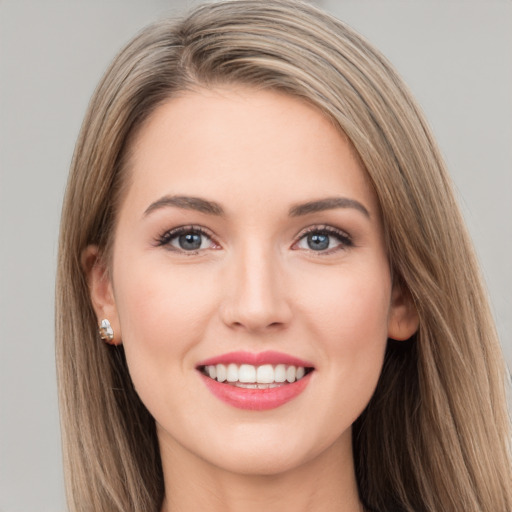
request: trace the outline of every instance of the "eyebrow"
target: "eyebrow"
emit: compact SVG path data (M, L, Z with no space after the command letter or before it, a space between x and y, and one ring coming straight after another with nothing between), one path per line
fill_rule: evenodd
M192 196L164 196L154 202L144 211L144 217L156 210L167 207L175 207L183 209L193 210L210 215L223 216L224 212L223 208L216 202ZM370 218L370 214L366 207L356 200L343 197L331 197L322 199L311 201L294 205L289 209L289 217L297 217L332 209L343 208L353 208L363 213L366 217Z
M292 206L289 211L289 216L294 217L301 216L332 209L343 208L353 208L364 214L367 218L371 217L369 212L365 206L358 201L353 199L342 197L329 197Z
M224 210L218 203L200 198L188 196L163 196L163 197L154 202L145 210L144 215L145 216L156 210L166 207L175 207L183 209L194 210L206 214L220 216L224 215Z

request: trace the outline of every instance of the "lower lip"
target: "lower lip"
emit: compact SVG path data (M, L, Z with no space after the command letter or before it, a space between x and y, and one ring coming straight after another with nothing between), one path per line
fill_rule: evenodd
M202 374L200 374L204 382L213 395L222 401L236 408L248 410L259 411L273 409L283 405L292 400L304 391L310 380L312 372L301 379L293 383L285 384L277 387L264 389L250 389L238 387L230 384L221 383Z

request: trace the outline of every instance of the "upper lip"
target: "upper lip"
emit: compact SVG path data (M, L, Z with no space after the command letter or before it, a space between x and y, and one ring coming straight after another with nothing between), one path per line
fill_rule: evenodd
M198 363L197 367L209 366L219 364L248 364L258 366L269 364L275 365L282 364L293 366L309 368L313 368L315 366L309 362L287 354L275 351L265 351L256 353L244 351L235 351L209 358Z

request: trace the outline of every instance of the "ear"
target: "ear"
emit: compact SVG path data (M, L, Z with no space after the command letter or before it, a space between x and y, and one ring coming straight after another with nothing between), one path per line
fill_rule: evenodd
M419 322L419 317L410 292L404 287L396 282L393 286L390 311L388 319L388 338L400 341L407 340L418 330Z
M107 343L114 345L121 345L121 334L119 320L117 312L111 279L106 265L100 253L99 248L95 245L89 245L82 253L81 258L81 262L86 278L88 284L91 301L93 307L99 324L103 319L107 319L113 328L114 338Z

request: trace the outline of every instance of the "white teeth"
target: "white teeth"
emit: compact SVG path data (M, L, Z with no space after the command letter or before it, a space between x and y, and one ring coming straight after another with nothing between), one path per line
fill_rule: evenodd
M226 379L226 372L227 374L226 366L221 364L217 364L216 367L216 378L218 382L224 382Z
M286 381L286 367L284 364L280 364L275 367L275 382L277 382L281 383Z
M221 364L205 366L204 373L211 378L220 382L226 381L239 387L259 389L274 387L285 382L292 383L303 378L306 373L306 368L302 367L288 366L283 364L279 364L275 366L268 364L257 366L246 364L239 365L232 363L228 365Z
M257 374L256 381L259 383L267 384L275 381L274 374L274 368L269 364L265 365L257 367Z
M239 380L238 377L238 366L235 364L229 364L227 368L227 379L226 377L227 382L236 382Z
M237 380L241 383L254 383L256 380L256 369L254 366L246 364L242 364L238 371L238 378Z
M244 383L236 382L238 383L234 383L234 386L249 389L267 389L272 388L279 387L279 384L273 383L266 384L254 383Z
M294 382L296 379L296 369L294 366L290 366L287 368L286 375L286 380L290 383Z

